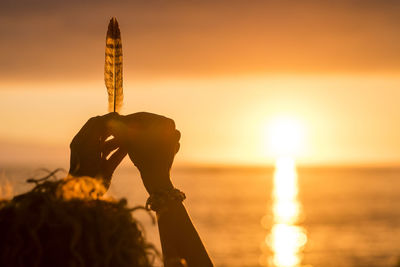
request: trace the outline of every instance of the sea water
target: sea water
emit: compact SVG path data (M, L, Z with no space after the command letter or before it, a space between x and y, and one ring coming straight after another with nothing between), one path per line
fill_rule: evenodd
M191 217L216 266L270 266L287 267L304 266L327 267L364 267L396 266L400 258L400 168L296 168L295 180L290 179L280 183L274 168L181 167L173 169L172 178L175 186L186 193L187 198L184 202ZM125 167L117 170L108 194L118 198L125 197L131 206L144 205L147 197L138 173L133 167ZM39 173L34 168L14 167L0 167L0 184L5 194L18 194L31 188L23 181ZM138 210L134 215L138 217L145 227L147 239L159 247L158 230L146 213ZM287 220L279 214L279 208L292 220ZM283 192L283 198L279 196L279 190Z

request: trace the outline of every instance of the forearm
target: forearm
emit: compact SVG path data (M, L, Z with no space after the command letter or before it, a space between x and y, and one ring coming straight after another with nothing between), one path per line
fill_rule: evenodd
M154 170L141 171L141 173L145 186L151 197L154 202L149 203L152 209L156 210L161 243L166 267L175 267L180 259L184 259L187 263L189 267L195 266L204 267L213 266L205 248L186 210L182 202L185 197L180 194L178 189L176 192L170 178L169 170L159 171L159 167Z
M165 264L166 267L173 266L171 262L176 262L176 259L185 259L189 267L195 266L204 267L213 266L213 265L201 240L183 204L179 202L170 202L163 211L157 212L158 223Z

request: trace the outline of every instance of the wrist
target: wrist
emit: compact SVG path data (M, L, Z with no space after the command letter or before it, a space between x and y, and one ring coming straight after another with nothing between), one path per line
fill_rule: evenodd
M169 190L172 190L174 187L170 178L170 174L169 171L155 171L149 170L147 171L141 171L141 176L147 191L150 194L157 192Z
M182 205L182 202L186 199L186 195L181 191L178 189L174 188L168 190L156 192L150 195L146 202L146 209L155 211L159 216L162 212L163 213L169 209L173 209L177 205Z

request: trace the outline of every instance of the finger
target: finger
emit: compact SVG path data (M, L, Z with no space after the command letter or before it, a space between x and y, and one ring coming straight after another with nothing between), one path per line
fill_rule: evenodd
M92 132L92 130L95 125L97 118L98 117L93 117L89 119L78 132L73 139L70 145L71 149L75 144L79 144L78 145L86 139L88 135L88 133Z
M111 112L98 118L98 120L96 126L96 130L98 135L103 140L101 141L105 141L112 135L114 135L114 129L116 124L118 124L119 119L120 115L119 114L115 112Z
M110 152L116 149L120 146L120 143L118 139L114 138L109 140L105 142L104 143L102 149L103 156L107 157Z
M175 154L179 152L180 147L180 143L179 143L176 145Z
M96 116L91 118L90 118L85 124L79 132L78 134L80 134L87 135L84 133L93 132L94 130L94 129L98 128L100 123L101 123L101 116Z
M175 124L173 120L165 117L163 119L154 124L152 128L150 128L151 133L156 136L160 136L168 140L175 140L180 134L176 133Z
M118 150L113 153L111 157L107 160L107 169L112 173L124 158L127 154L126 150L119 148Z
M178 143L180 139L181 138L181 134L179 130L175 130L175 139Z
M104 141L109 135L110 137L110 122L115 121L117 121L119 117L118 113L112 112L101 116L97 116L90 119L89 118L88 124L87 131L97 135L98 136L104 138Z
M123 116L119 115L116 112L115 114L117 115L114 115L107 117L107 121L105 122L107 131L107 133L112 135L117 138L122 139L126 134L127 128L128 128L126 124L123 120Z
M175 122L171 119L161 115L151 113L143 112L140 112L136 113L124 116L121 116L123 121L127 124L130 125L135 125L143 129L154 128L160 128L171 129L175 129Z
M100 117L107 119L111 119L110 118L114 119L120 117L120 115L116 112L110 112Z
M160 117L160 119L154 123L153 127L151 129L162 135L166 136L171 137L175 135L175 122L171 119L164 117Z
M165 117L164 121L166 126L170 128L169 129L175 130L176 126L174 120L173 120L169 118Z
M76 135L72 141L71 146L77 143L78 145L81 143L88 143L101 142L106 140L110 135L110 131L108 125L109 121L113 119L117 119L119 115L115 113L110 113L105 115L93 117L88 120Z

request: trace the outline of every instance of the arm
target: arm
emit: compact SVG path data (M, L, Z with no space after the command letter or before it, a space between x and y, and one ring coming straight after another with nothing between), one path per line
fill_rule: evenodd
M174 188L170 178L170 171L175 154L179 151L179 146L180 133L175 129L175 125L173 121L167 118L153 114L147 113L136 113L125 117L125 125L130 128L125 131L128 135L126 140L129 140L127 146L128 153L133 163L138 167L144 184L147 191L151 196L160 192L166 192L170 191ZM165 267L182 266L179 262L180 259L184 259L189 267L198 266L204 267L213 266L210 258L184 206L181 201L170 200L163 204L163 208L157 211L157 216L161 242L164 258Z
M213 265L201 240L184 206L182 202L171 200L163 206L161 210L156 210L161 243L164 256L165 266L167 267L176 265L179 259L183 259L187 262L188 266L197 266L202 267L213 266ZM143 179L158 179L162 177L171 184L170 190L173 188L171 183L169 178L169 174L163 174L159 173L149 174L146 173L141 175ZM167 189L163 188L164 189L156 189L156 191L164 191ZM150 195L153 194L149 192Z

